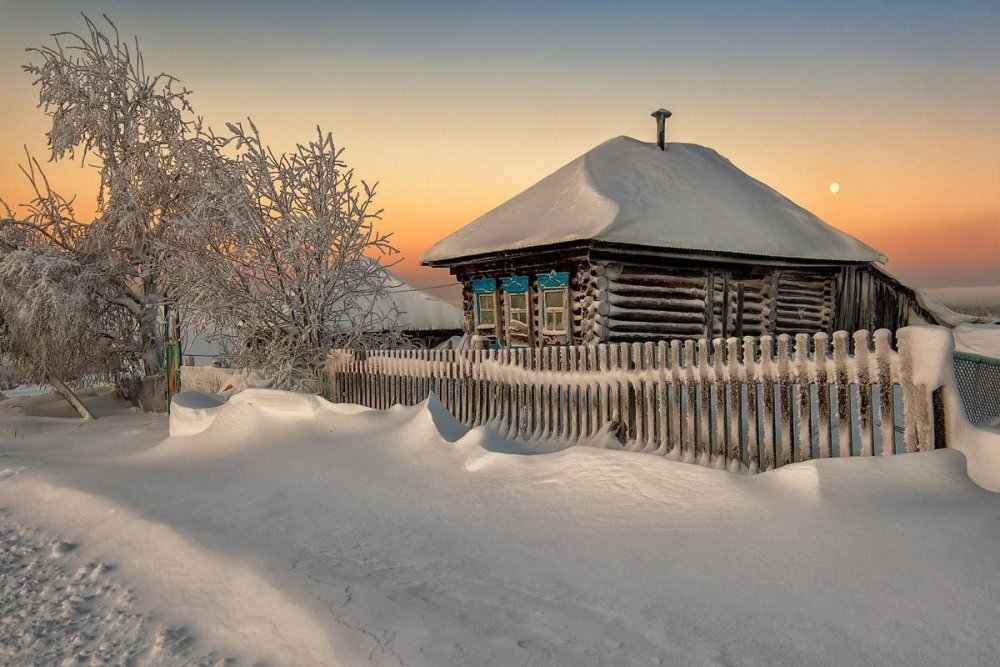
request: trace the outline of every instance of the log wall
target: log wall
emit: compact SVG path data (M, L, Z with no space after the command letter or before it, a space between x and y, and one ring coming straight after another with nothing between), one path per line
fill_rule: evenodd
M790 334L885 328L894 331L908 324L912 312L918 312L930 323L935 319L921 309L911 290L872 266L786 266L676 260L639 256L620 261L608 250L595 256L551 255L520 263L515 259L491 265L483 272L458 274L463 283L467 331L473 331L474 300L469 281L474 277L530 276L531 346L647 341ZM570 329L568 337L541 337L540 293L534 276L552 270L570 272ZM500 343L505 342L503 316L496 327ZM498 305L503 309L503 290L498 290Z

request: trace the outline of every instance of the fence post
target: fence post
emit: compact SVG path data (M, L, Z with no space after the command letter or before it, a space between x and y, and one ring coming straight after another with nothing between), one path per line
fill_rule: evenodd
M935 435L934 392L946 384L949 376L954 377L953 364L954 341L950 330L943 327L931 326L905 327L897 332L898 348L900 367L900 383L903 391L904 405L904 437L906 452L927 451L935 448ZM940 426L939 431L944 434L945 428ZM941 415L942 425L947 416Z
M829 372L827 361L828 344L829 338L825 331L814 334L814 364L816 371L817 397L817 406L818 412L817 421L819 458L830 458L832 454L831 447L831 425L832 419L830 401L830 386L828 382Z
M837 403L838 427L838 456L843 457L848 457L852 455L852 438L853 428L851 418L851 406L848 369L848 335L846 331L838 331L833 333L833 342L835 391Z
M879 394L879 412L881 447L881 456L893 455L895 451L895 425L893 388L895 376L893 369L893 361L896 355L891 348L890 340L892 335L888 329L879 329L874 332L873 338L878 390Z
M812 460L812 432L811 423L812 407L811 388L812 378L809 369L809 336L803 332L795 335L795 350L796 380L798 388L797 403L799 414L799 426L798 461Z
M701 450L701 464L706 465L711 465L713 449L711 412L712 408L709 352L710 340L700 338L697 342L698 354L698 373L701 396L701 409L699 435Z
M768 470L781 466L781 461L777 454L775 431L775 419L773 353L773 336L765 335L760 338L761 349L760 370L763 383L763 405L764 423L763 428L764 440L763 469Z
M778 403L776 407L776 412L780 421L780 449L776 453L783 465L793 462L795 449L793 441L792 410L793 399L791 390L792 384L792 377L790 353L790 345L791 337L787 334L780 334L777 339L777 360L778 380L776 384L778 389Z
M855 345L855 364L858 376L857 381L859 396L859 411L860 422L859 427L861 440L860 451L862 456L874 456L874 440L872 410L871 372L871 362L868 331L860 329L853 334Z
M743 341L743 363L747 392L747 434L748 466L751 473L759 472L761 468L758 407L758 383L760 375L757 359L757 349L756 340L750 336L744 336Z

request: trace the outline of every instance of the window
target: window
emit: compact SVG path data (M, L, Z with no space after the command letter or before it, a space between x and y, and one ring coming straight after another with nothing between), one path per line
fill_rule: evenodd
M564 287L560 289L545 289L542 293L543 315L543 329L545 333L566 333L566 291Z
M537 275L538 284L541 292L540 307L541 311L540 316L542 327L542 334L566 337L569 330L568 314L569 296L569 272L553 272Z
M477 303L477 328L493 328L496 324L496 298L495 293L481 293L476 295Z
M520 347L527 346L530 341L530 314L528 292L528 277L514 275L500 278L504 294L504 316L506 344L511 347Z
M472 281L474 295L475 325L476 331L487 330L495 330L497 322L496 280L492 278L480 278Z
M509 320L512 330L522 330L526 331L528 326L528 318L527 295L523 293L508 294L508 308Z

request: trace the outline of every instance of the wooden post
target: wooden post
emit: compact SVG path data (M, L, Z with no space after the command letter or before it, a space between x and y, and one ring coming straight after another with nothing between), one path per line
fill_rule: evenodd
M830 385L828 381L828 369L827 356L829 336L825 333L821 332L814 335L814 364L816 371L818 421L817 425L819 430L818 436L819 458L831 458L831 423L830 400Z
M657 377L654 390L658 395L658 427L655 452L663 456L670 451L670 425L668 419L670 398L669 393L673 371L669 366L669 348L666 341L657 341L655 353L656 357Z
M713 375L715 394L713 406L716 415L713 442L713 449L714 465L719 468L725 468L728 463L728 430L726 420L726 405L727 401L726 390L725 348L723 339L716 338L712 341L713 355Z
M766 335L761 337L761 356L760 365L763 382L764 424L764 438L763 442L764 448L764 454L765 470L769 470L781 465L781 459L777 456L775 432L775 409L773 355L773 336Z
M791 388L792 382L792 376L790 354L790 338L788 334L780 334L777 341L778 362L778 411L780 422L780 457L782 465L788 464L794 461L793 424L793 413L792 409L793 401Z
M799 427L798 460L807 461L812 458L812 441L811 424L812 404L810 387L812 378L809 369L809 335L804 333L798 333L795 338L795 352L796 378L798 387L797 396L797 404L799 415Z
M731 336L727 341L726 391L729 395L728 426L728 436L729 448L727 465L731 470L736 471L744 467L745 442L743 438L741 401L741 387L740 376L742 372L742 366L739 361L739 339ZM742 296L742 282L740 286ZM737 464L734 470L733 463Z
M836 331L833 336L833 346L838 422L838 453L840 457L848 457L852 455L852 443L853 427L851 419L851 404L849 387L850 381L848 373L848 335L846 331Z
M698 441L696 430L697 418L697 388L696 347L694 341L687 339L684 343L685 361L684 359L686 381L687 407L685 416L686 424L684 435L685 460L696 460Z
M698 353L698 371L701 395L701 413L699 435L702 461L702 465L710 465L712 461L713 447L711 420L712 405L711 390L711 371L708 351L710 342L704 338L697 341Z
M855 345L855 366L857 370L858 404L859 409L860 451L861 456L874 456L874 440L872 412L871 361L868 331L860 330L853 334Z
M681 419L682 397L682 383L681 350L680 341L674 339L670 344L671 387L672 393L670 411L670 448L669 453L681 459L683 452L683 440Z
M642 392L645 409L645 422L643 430L644 442L643 451L651 452L657 450L656 433L657 388L658 386L655 362L656 356L654 343L646 341L643 345L643 367Z

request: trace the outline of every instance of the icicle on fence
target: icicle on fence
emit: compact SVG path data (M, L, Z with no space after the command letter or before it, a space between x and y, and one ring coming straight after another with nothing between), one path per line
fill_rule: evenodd
M485 425L507 438L529 441L554 438L573 441L612 436L625 447L719 467L754 472L814 458L884 455L929 449L934 447L932 386L916 385L908 375L904 337L899 352L892 348L890 331L877 330L871 340L867 331L853 333L853 354L848 333L826 334L730 339L503 350L440 350L334 351L328 366L331 399L385 409L395 404L414 405L434 393L458 420L469 426ZM895 424L904 424L902 438L897 438Z

